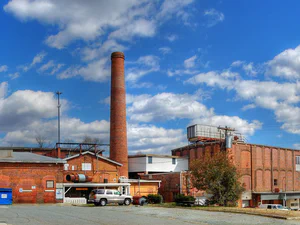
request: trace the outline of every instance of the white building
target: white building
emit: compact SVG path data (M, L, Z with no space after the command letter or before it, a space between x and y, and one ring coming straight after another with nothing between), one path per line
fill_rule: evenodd
M143 173L147 174L152 173L178 172L186 170L188 170L188 159L189 158L185 157L166 155L146 154L144 155L134 155L128 156L128 167L129 173Z

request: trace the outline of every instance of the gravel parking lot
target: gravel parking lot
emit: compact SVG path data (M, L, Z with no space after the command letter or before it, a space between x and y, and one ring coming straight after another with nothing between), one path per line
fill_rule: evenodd
M215 212L210 212L188 209L162 208L142 206L116 206L94 207L85 207L50 205L15 205L13 206L0 206L0 224L4 223L16 225L46 225L50 224L65 225L72 225L83 224L87 225L104 224L136 224L147 225L170 224L174 225L191 224L236 224L240 225L245 224L270 224L274 225L297 224L299 225L300 221L289 221L256 216L239 214Z

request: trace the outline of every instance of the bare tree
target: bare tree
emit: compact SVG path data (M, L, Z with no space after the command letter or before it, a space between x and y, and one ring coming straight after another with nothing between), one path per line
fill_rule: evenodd
M101 144L103 142L98 138L94 138L90 136L86 135L83 139L82 143L96 144L97 145ZM83 149L90 149L93 147L91 146L82 146Z
M49 142L47 142L47 139L43 136L39 134L35 137L38 147L41 148L47 147L44 145L49 145Z

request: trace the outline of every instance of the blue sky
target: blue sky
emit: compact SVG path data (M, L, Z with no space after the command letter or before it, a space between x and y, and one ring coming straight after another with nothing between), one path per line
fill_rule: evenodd
M36 136L42 137L51 143L55 143L57 138L57 101L54 92L58 90L62 92L62 106L61 137L63 141L82 141L85 136L100 138L104 143L108 143L109 137L110 54L114 51L123 51L125 55L127 99L128 145L130 153L140 152L149 153L170 153L171 149L187 144L186 126L197 123L218 126L229 126L246 136L248 142L253 143L291 148L300 148L300 110L299 106L300 96L300 31L296 25L300 17L298 11L299 1L219 1L167 0L145 1L132 0L96 1L68 0L13 0L3 1L0 14L1 37L0 72L0 108L1 146L36 146Z

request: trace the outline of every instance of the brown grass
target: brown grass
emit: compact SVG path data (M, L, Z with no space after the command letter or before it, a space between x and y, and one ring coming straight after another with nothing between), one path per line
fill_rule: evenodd
M227 207L206 207L200 206L186 207L178 206L177 207L175 203L162 203L164 204L148 205L151 206L157 207L176 208L182 208L196 210L212 211L219 212L223 212L240 213L247 214L264 216L277 218L284 219L299 219L300 221L300 211L295 211L273 210L269 209L251 208L247 208Z

